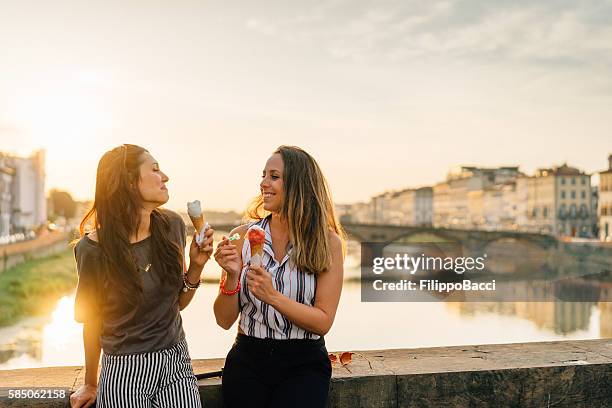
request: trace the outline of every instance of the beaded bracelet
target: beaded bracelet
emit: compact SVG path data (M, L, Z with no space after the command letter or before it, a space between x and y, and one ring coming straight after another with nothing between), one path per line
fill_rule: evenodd
M241 287L240 278L240 274L239 276L237 286L234 290L229 291L225 289L226 276L222 277L221 281L220 282L220 288L221 292L225 295L230 295L228 296L234 295L240 291Z
M198 282L196 284L192 284L188 281L187 277L187 273L184 273L183 276L183 286L182 290L183 292L187 292L189 290L194 290L200 287L201 282L199 279Z

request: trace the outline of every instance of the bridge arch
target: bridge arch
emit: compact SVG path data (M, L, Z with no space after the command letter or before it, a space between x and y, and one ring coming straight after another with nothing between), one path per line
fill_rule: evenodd
M346 230L345 228L345 232L348 238L361 243L367 241L367 239L359 234L352 230Z
M441 229L424 228L419 230L412 230L392 239L387 243L447 243L462 244L462 241L457 237L452 235ZM411 238L415 238L417 237L421 237L421 239L410 240Z
M530 244L534 244L543 249L553 248L557 246L557 239L552 236L535 233L511 231L494 231L436 228L429 226L409 226L366 224L345 224L344 228L351 239L361 242L373 242L388 243L405 241L410 244L411 237L426 236L421 242L446 242L460 245L469 252L482 249L501 240L512 239Z
M480 246L481 250L484 250L498 243L504 243L513 242L519 244L534 246L534 245L539 249L544 251L556 246L557 240L551 236L544 236L536 234L520 233L501 233L491 236L484 240Z

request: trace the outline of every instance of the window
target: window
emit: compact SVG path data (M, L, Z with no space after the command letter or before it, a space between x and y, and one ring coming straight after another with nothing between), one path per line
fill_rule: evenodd
M564 185L565 185L565 178L561 177L561 184Z
M584 185L586 184L586 177L583 177L581 180L581 184Z
M585 191L581 191L581 198L584 199L586 198L586 194Z
M585 219L589 217L589 212L587 207L584 203L580 205L579 214L579 216L583 219Z
M565 191L561 191L561 199L565 199L566 198Z
M559 207L558 217L559 219L563 219L567 218L567 209L566 204L561 204L560 209Z
M546 218L548 217L548 207L544 207L543 210L543 217Z
M576 180L575 177L572 177L571 182L572 185L575 185L576 184Z
M571 198L574 199L576 198L576 193L575 191L571 191Z

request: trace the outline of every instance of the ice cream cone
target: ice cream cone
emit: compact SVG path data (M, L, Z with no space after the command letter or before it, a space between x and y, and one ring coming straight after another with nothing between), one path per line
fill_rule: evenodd
M205 225L203 214L198 217L189 216L195 229L198 234L200 234L203 229Z
M263 258L263 248L265 241L265 231L261 228L257 226L252 226L247 233L247 239L249 240L251 252L251 259L250 264L256 266L261 266Z
M195 228L195 229L199 236L205 227L205 222L203 214L201 209L201 205L199 200L195 200L195 201L187 203L188 209L188 214Z

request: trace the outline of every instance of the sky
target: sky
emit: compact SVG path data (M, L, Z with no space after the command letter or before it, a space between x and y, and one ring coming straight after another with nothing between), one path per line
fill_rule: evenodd
M281 144L299 145L316 157L328 180L337 203L361 202L384 190L431 185L444 179L450 167L461 165L495 166L518 165L526 172L566 162L590 173L605 169L612 145L612 1L377 1L352 0L235 2L187 1L0 1L0 151L25 155L40 147L47 151L47 187L69 190L79 200L93 197L97 162L105 151L121 143L136 143L148 149L169 176L170 208L181 209L187 200L200 199L207 208L242 210L257 192L262 169L270 153Z

